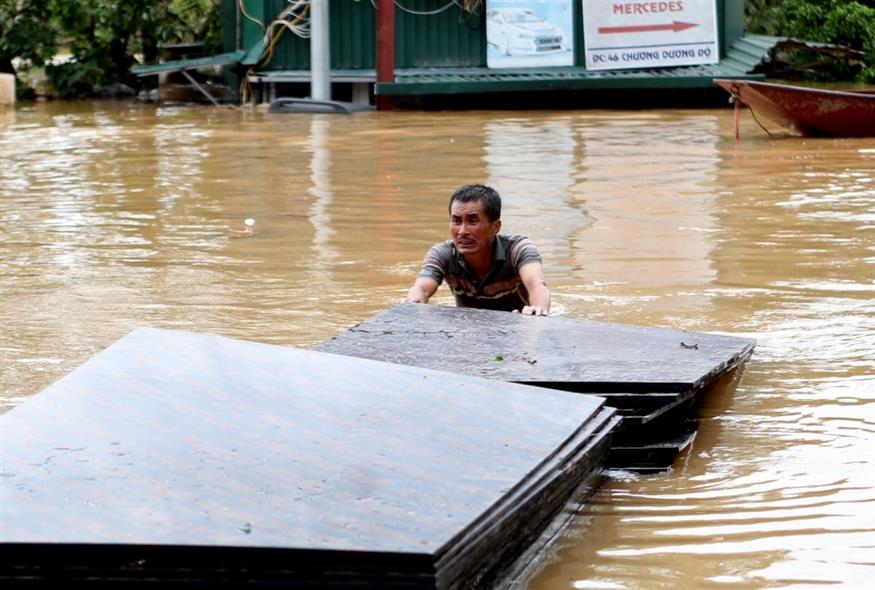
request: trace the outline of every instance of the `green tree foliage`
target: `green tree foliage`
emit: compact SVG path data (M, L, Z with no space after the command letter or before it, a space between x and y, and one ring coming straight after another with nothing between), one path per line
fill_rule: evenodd
M801 40L841 45L865 52L865 65L839 61L811 72L809 77L816 79L845 80L855 78L861 82L875 82L875 0L745 0L748 32L790 37ZM811 62L813 55L798 49L791 57L797 63Z
M41 0L0 0L0 73L16 74L15 59L25 67L41 66L56 53L55 34L46 24L50 17L49 5Z
M46 72L60 97L88 96L95 85L123 82L135 85L129 70L139 57L146 62L157 61L159 44L215 39L219 36L221 0L0 0L0 67L12 72L15 58L25 67L42 65L54 56L59 46L69 51L70 58L60 63L46 65Z

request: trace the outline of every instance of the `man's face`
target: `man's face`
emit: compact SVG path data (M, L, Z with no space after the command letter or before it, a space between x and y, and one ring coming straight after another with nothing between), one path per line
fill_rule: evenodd
M494 237L500 230L501 220L490 221L484 210L484 205L481 200L467 202L453 202L451 206L449 227L452 239L457 250L464 256L478 256L490 254Z

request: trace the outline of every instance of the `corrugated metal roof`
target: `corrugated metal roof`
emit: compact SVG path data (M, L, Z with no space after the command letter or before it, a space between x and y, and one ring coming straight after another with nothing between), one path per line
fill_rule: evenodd
M242 50L200 58L185 59L155 64L141 65L131 68L131 72L139 76L144 76L183 71L205 67L238 63L244 58L246 52Z
M750 35L738 40L719 64L639 70L589 71L581 67L497 70L485 68L410 68L396 70L395 83L377 83L376 94L398 96L407 95L468 93L595 88L607 89L640 88L691 88L712 86L714 78L734 78L762 80L764 75L751 73L777 43L787 40L783 38Z

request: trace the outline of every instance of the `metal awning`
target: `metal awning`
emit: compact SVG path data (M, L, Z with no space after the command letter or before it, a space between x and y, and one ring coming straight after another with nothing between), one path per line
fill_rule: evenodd
M184 59L155 64L151 64L139 65L131 68L131 72L140 77L165 73L182 72L187 70L198 69L204 67L233 64L241 62L247 53L243 49L232 52L199 58Z
M770 49L784 39L771 37L749 36L738 40L723 59L717 64L635 70L590 71L580 66L567 67L504 69L500 70L485 68L450 68L396 69L394 82L376 84L376 94L397 96L412 95L586 89L708 88L712 86L715 78L764 80L764 75L752 71L767 56Z
M603 89L702 88L712 86L715 77L763 80L764 76L760 74L750 74L734 68L724 67L691 66L689 67L626 71L593 72L579 67L522 70L518 71L499 71L482 68L436 68L424 70L396 70L394 83L376 83L376 94L397 96L410 95L530 91L544 90Z
M141 65L131 68L131 72L140 77L169 73L180 73L213 104L218 106L218 101L199 83L189 74L189 70L194 70L206 67L228 65L241 63L247 57L247 52L241 49L233 52L198 58L175 60L162 63Z

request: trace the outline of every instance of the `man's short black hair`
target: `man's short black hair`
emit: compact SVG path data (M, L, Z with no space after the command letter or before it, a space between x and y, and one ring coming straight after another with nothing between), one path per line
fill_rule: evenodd
M501 199L499 193L494 189L488 186L480 184L469 184L460 187L452 194L447 210L451 213L453 202L459 202L463 203L481 201L484 206L484 212L491 222L500 219L501 213Z

